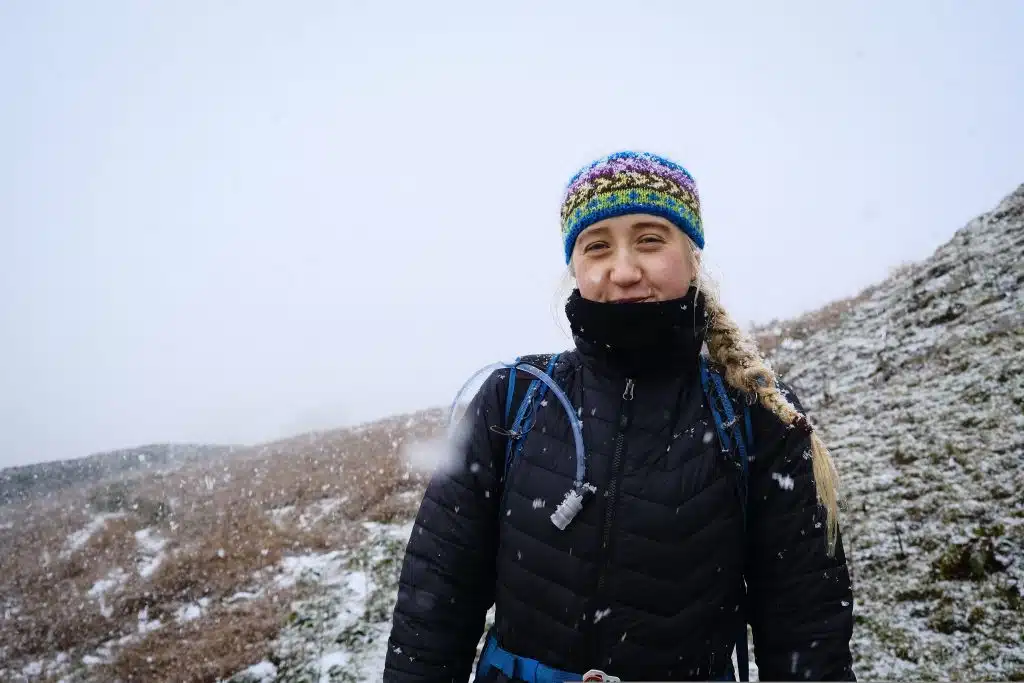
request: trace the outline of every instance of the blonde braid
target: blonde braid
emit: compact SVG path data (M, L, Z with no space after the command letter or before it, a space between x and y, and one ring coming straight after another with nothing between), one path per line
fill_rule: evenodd
M697 279L698 291L704 291L706 312L708 317L706 342L711 359L723 369L725 379L728 384L752 396L756 395L760 403L774 414L786 425L807 431L810 435L812 464L818 502L825 507L827 515L827 553L833 556L838 532L838 474L827 447L803 414L799 413L778 388L775 373L765 361L751 336L743 332L723 307L712 283L700 264L699 251L694 247L690 250L694 257L695 272L700 274Z

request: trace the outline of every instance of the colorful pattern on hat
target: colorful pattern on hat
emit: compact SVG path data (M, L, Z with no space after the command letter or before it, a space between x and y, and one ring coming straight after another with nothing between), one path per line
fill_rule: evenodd
M597 160L580 170L568 183L561 209L561 224L566 263L569 263L576 239L585 228L600 220L632 213L646 213L656 215L671 221L687 234L700 249L704 249L704 235L700 212L699 199L694 179L683 167L667 159L650 153L625 151L612 154Z

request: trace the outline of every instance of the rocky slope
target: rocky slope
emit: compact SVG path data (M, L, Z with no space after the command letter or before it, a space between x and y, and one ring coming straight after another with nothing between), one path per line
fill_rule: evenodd
M794 384L834 451L846 494L844 532L856 583L856 657L859 676L874 679L1024 679L1024 610L1020 593L1024 585L1024 186L1020 187L990 212L972 221L926 261L909 267L854 300L818 313L827 324L816 327L814 316L760 330L758 336L777 368Z

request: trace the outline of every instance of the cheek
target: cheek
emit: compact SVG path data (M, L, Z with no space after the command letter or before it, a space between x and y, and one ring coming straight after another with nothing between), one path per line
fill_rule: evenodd
M603 280L601 268L584 265L576 269L575 276L576 281L581 294L585 298L595 300L600 296Z
M677 298L683 296L688 290L693 277L692 268L688 260L673 254L659 254L659 258L655 259L648 264L647 274L653 286L667 298Z

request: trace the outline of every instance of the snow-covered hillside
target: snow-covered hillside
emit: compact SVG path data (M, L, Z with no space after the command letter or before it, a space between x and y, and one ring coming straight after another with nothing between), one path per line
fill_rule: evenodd
M929 259L903 270L847 305L830 311L839 315L815 331L812 317L761 330L759 339L824 431L839 466L847 501L843 529L855 580L857 673L864 679L1023 679L1024 670L1024 434L1024 189L1022 185L994 210L972 221Z

